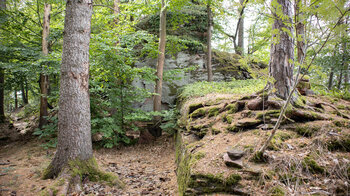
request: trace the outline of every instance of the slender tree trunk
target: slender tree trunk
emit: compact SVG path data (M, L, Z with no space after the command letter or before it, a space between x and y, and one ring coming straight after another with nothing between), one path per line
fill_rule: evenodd
M40 88L41 92L40 109L39 128L43 127L42 126L47 124L47 120L46 118L48 115L48 103L47 96L48 98L49 80L49 76L44 73L43 74L43 70L41 74L40 72ZM42 34L42 51L44 55L48 55L48 40L50 28L50 17L51 5L49 4L45 4L44 7L43 29Z
M238 54L243 55L244 51L244 18L242 14L240 17L240 22L237 28L238 28L238 41L237 45L238 47ZM239 14L242 11L243 7L244 1L246 0L240 0L240 3L242 7L240 10L239 8Z
M273 15L275 19L272 30L279 29L279 40L277 37L278 35L274 34L272 38L271 50L270 51L269 75L275 79L274 85L273 86L276 90L275 94L282 99L286 100L293 85L293 71L294 65L290 61L294 59L293 39L289 35L285 30L286 30L293 34L293 30L291 26L292 22L291 18L292 8L290 0L276 0L282 7L278 8L273 7L272 10L281 9L281 10L285 16L289 16L286 20L281 19L274 11Z
M333 85L333 80L334 72L334 68L332 67L330 72L328 84L328 89L331 90Z
M165 0L162 0L161 10L160 15L160 32L159 36L160 36L159 40L158 55L157 74L156 72L157 79L156 83L155 90L156 95L154 95L154 103L153 107L154 111L161 111L162 90L163 74L163 70L165 58L166 35L166 9ZM161 136L161 131L158 126L155 127L158 127L156 131L150 133L154 136L157 137ZM157 115L154 119L155 123L153 124L159 125L161 121L161 117Z
M92 0L68 0L66 6L66 11L63 40L62 65L61 64L60 87L59 108L58 117L58 136L57 151L53 160L47 170L44 177L49 178L57 176L63 168L69 166L70 161L78 161L82 164L86 163L93 158L91 135L90 110L89 85L89 48L91 27L92 7Z
M4 84L5 78L4 69L2 68L0 68L0 123L1 123L5 122L5 118L4 105ZM6 0L0 0L0 11L2 10L6 10Z
M4 73L4 69L1 68L0 71L0 123L1 123L5 122L5 118L4 105L4 77L5 77Z
M27 105L29 103L28 92L28 83L29 82L25 81L25 91L26 101Z
M24 83L21 84L21 88L22 100L23 106L27 104L27 100L25 92L25 88Z
M19 108L18 107L18 101L17 92L16 88L14 92L15 104L15 109Z
M209 0L208 0L207 5L208 24L207 31L207 66L208 78L208 82L209 82L213 81L212 64L212 50L211 46L212 30L212 17L210 5L211 1Z
M339 74L338 77L338 82L337 87L340 91L342 82L343 76L343 69L341 69Z
M295 21L296 25L295 25L297 41L297 57L298 63L301 63L305 55L305 50L304 52L305 44L305 26L303 22L303 14L300 10L302 6L302 1L300 0L296 0L295 3Z

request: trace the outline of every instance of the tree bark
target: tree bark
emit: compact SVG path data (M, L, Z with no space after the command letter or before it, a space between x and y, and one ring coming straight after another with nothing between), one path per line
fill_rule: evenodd
M156 83L155 90L156 95L154 95L154 102L153 107L154 111L161 111L162 90L163 72L164 63L165 59L165 55L166 37L166 9L165 0L162 0L160 16L160 32L159 37L160 35L159 42L158 53L157 74L156 72L157 79ZM157 137L161 136L161 131L158 126L155 127L157 127L157 131L150 133L154 136ZM154 119L156 125L160 124L161 118L160 116L156 116Z
M277 0L278 4L280 4L282 8L272 8L275 19L272 29L278 29L280 33L272 35L272 42L270 52L269 75L275 79L273 86L276 90L275 94L282 99L286 100L293 85L293 71L294 65L290 62L294 60L293 38L284 30L286 30L293 34L293 30L291 26L292 22L291 17L292 8L290 0ZM286 21L276 15L276 9L282 9L283 14L287 17Z
M24 84L24 80L21 85L21 89L22 99L23 106L24 105L28 104L28 100L26 96L25 85Z
M238 41L237 45L238 47L237 51L239 55L243 55L244 51L244 20L243 15L244 14L240 15L240 20L239 24L237 28L238 28ZM240 3L242 7L240 10L239 8L239 14L242 11L243 7L244 1L246 0L240 0Z
M19 108L18 107L18 101L17 92L16 88L14 92L15 104L15 109Z
M343 69L340 69L340 72L338 76L338 82L337 87L340 91L342 82L343 76Z
M211 0L208 0L207 5L208 24L207 31L207 66L208 78L208 82L209 82L213 81L212 64L212 50L211 46L212 30L212 17L210 5Z
M91 28L92 6L92 0L68 0L66 6L66 12L63 39L62 66L61 64L60 87L59 108L58 117L58 136L57 151L53 160L47 170L45 177L50 178L57 176L65 167L69 167L69 162L77 160L82 163L86 163L93 158L91 135L90 110L89 85L89 49Z
M40 109L39 128L42 128L42 126L47 124L48 108L48 103L47 96L48 98L49 80L49 76L43 72L43 69L41 74L40 72L40 88L41 92L40 107ZM42 36L42 49L43 55L47 56L49 52L48 49L48 40L50 28L50 17L51 5L49 4L45 4L44 7L43 27Z
M330 72L328 84L328 89L331 90L333 86L333 80L334 72L334 68L332 67Z
M304 52L305 44L305 26L303 22L303 14L300 10L302 6L302 1L300 0L296 0L295 3L295 21L296 25L295 25L297 41L297 57L298 63L300 63L302 62L305 55L305 50Z
M6 122L5 121L4 104L4 84L5 78L4 69L2 68L0 68L0 123ZM6 10L6 0L0 0L0 10Z

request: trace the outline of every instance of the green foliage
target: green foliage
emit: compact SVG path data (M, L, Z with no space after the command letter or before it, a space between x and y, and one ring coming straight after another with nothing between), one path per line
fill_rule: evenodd
M57 144L57 128L58 120L57 116L52 116L54 117L46 117L48 124L43 126L41 129L37 128L33 133L33 135L35 135L45 140L47 142L41 145L41 146L46 149L51 148L55 148Z
M160 126L160 127L162 130L167 132L171 134L175 134L179 127L178 124L178 118L180 114L178 110L176 108L172 108L174 109L166 110L162 111L162 116L161 114L162 118L163 116L162 123Z

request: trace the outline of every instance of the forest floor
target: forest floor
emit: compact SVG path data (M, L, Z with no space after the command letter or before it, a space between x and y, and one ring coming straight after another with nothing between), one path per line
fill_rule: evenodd
M156 141L150 144L139 144L110 149L94 149L94 155L101 169L107 171L115 173L125 184L125 189L120 189L114 187L110 187L104 184L86 181L83 182L83 191L78 195L176 195L177 192L174 140L173 136L165 135ZM41 175L43 171L48 165L54 156L54 149L45 149L40 145L44 142L36 138L26 139L6 143L0 139L0 196L15 195L40 195L54 185L55 180L42 180ZM11 130L20 134L22 132L15 126L19 124L21 128L26 127L25 123L13 122L14 127ZM2 126L0 130L0 135L9 134L8 126Z

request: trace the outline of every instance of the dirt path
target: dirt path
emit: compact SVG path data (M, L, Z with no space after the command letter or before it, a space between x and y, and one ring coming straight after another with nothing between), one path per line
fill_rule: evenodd
M80 195L173 195L177 195L177 188L175 170L175 159L174 140L172 136L163 136L152 144L147 144L125 147L118 149L103 149L95 150L94 154L102 170L114 172L119 175L121 179L126 184L123 190L92 182L85 181L83 186L84 190ZM53 185L54 180L40 180L41 171L48 165L54 154L54 150L46 150L39 146L42 142L35 140L26 143L22 142L15 142L4 146L0 144L0 196L4 195L38 195L41 191L46 190Z

